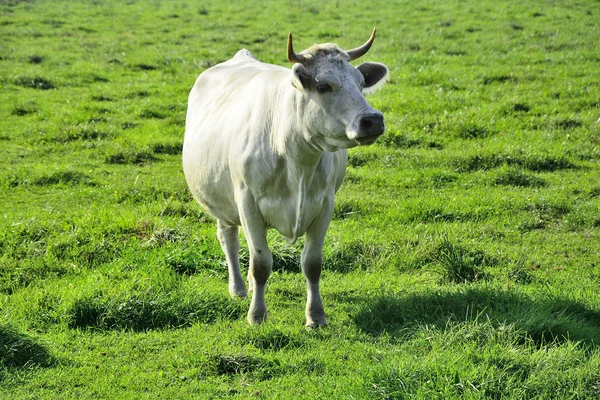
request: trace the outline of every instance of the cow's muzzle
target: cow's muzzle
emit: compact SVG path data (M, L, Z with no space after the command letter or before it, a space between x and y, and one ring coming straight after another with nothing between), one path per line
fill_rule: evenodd
M355 139L359 145L369 145L374 143L378 137L384 133L385 129L384 119L382 113L372 113L363 116L360 120L359 124L359 128Z

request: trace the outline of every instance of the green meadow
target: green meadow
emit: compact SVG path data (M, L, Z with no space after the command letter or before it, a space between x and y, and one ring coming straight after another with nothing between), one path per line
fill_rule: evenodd
M267 0L263 1L121 0L0 0L0 399L248 399L600 399L600 3L596 0L486 0L360 1ZM334 217L326 240L321 288L329 326L309 331L304 328L305 281L298 264L303 241L289 246L275 231L269 234L275 261L266 294L270 320L262 326L248 326L245 316L250 301L229 298L225 260L215 235L216 223L192 200L182 173L181 154L188 94L198 74L245 48L262 61L286 66L286 35L292 30L296 50L327 41L348 49L364 43L375 25L379 33L371 51L360 60L384 62L390 69L391 81L368 100L386 116L387 132L374 146L352 149L345 181L337 195ZM247 268L248 252L242 236L243 271Z

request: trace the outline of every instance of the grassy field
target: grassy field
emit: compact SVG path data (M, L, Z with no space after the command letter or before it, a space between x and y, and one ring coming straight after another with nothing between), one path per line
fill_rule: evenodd
M35 1L1 0L0 17L0 399L196 399L200 398L353 399L596 399L600 397L600 2L594 0L560 1L427 0L423 1L226 1L157 0ZM385 62L391 70L391 81L369 101L386 115L388 132L374 147L352 149L346 179L336 199L335 216L326 240L322 295L330 326L309 332L304 329L305 282L298 265L302 240L292 247L271 231L275 265L266 294L271 320L261 327L249 327L244 319L249 302L228 297L225 260L215 236L215 222L190 198L182 172L180 157L188 92L199 73L245 47L261 60L286 66L285 46L288 30L293 32L297 50L318 42L334 42L348 49L364 42L375 25L379 35L365 60Z

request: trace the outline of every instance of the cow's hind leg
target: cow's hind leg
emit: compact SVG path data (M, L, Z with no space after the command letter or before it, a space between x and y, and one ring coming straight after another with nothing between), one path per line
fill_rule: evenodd
M225 254L227 262L229 275L229 292L232 297L247 297L247 291L240 271L239 262L239 249L238 226L230 226L219 220L217 223L217 236L221 245L222 249Z

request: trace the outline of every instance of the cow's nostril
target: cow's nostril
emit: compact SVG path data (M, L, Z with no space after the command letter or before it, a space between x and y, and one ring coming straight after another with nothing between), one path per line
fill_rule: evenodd
M383 133L384 127L383 116L380 114L371 114L362 118L360 122L360 130L362 135L367 136L375 135L379 135Z
M373 124L373 122L368 118L363 118L361 121L361 128L364 129L369 130L372 128Z

